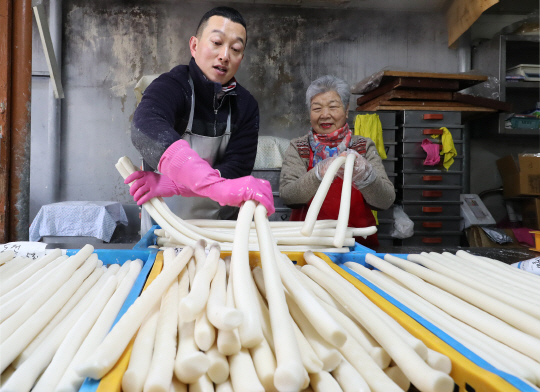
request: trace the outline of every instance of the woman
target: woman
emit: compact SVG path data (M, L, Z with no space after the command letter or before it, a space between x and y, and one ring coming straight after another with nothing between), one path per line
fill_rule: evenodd
M350 88L343 80L327 75L312 82L306 93L306 103L310 112L311 129L307 135L292 140L285 154L280 179L280 195L286 205L294 209L290 219L296 221L304 220L310 204L329 166L339 155L354 154L356 158L354 166L350 213L348 227L374 226L376 222L371 210L381 210L388 209L394 201L395 197L394 187L386 175L382 162L375 145L371 139L353 135L347 124ZM338 218L342 186L343 166L332 184L318 216L318 220ZM371 248L376 248L379 243L375 234L365 239L357 236L356 241Z

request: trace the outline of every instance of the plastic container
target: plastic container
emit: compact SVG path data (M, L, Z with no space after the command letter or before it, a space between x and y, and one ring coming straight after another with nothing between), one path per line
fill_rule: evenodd
M514 129L539 129L540 127L540 119L528 117L513 117L510 119L511 127Z
M521 64L514 67L507 69L507 76L523 76L525 81L540 81L540 65L536 64Z

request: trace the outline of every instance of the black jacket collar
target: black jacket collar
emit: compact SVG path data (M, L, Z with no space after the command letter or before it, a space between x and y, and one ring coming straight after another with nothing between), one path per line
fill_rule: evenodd
M222 84L208 80L205 76L202 71L196 63L195 59L192 57L189 64L189 73L193 81L197 99L200 99L213 106L214 95L222 91ZM235 90L226 93L226 95L236 95Z

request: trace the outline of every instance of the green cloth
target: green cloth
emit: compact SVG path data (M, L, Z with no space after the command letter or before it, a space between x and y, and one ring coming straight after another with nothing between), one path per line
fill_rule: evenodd
M432 138L437 138L441 137L442 147L440 154L444 156L443 161L443 165L447 171L454 162L454 158L457 154L457 152L454 145L453 138L449 130L445 127L439 128L444 131L442 135L432 135Z
M356 116L354 130L354 134L365 137L371 139L375 143L376 147L381 159L386 159L387 157L385 150L382 131L382 126L378 114L361 114Z

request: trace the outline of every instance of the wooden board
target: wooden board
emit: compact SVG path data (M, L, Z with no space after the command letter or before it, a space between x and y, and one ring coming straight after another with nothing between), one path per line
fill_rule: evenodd
M453 96L453 100L459 102L467 103L473 105L485 107L499 110L507 112L512 112L512 104L502 101L495 100L482 97L478 97L466 94L454 93Z
M464 107L475 106L466 103L450 101L437 101L431 100L427 101L401 100L382 100L377 103L381 106L412 106L410 105L419 106L426 106L424 107L433 106L441 106L445 105L451 107Z
M448 33L448 46L454 48L457 41L462 34L468 30L471 26L482 14L486 10L495 4L499 2L499 0L452 0L446 12L446 21Z
M398 78L371 91L357 99L357 104L360 105L371 100L398 88L401 91L405 91L410 89L417 90L432 90L450 92L457 91L460 89L459 82L455 80L435 79L409 78Z
M407 79L418 79L423 81L428 84L430 80L443 81L453 81L458 83L456 87L451 89L447 88L443 88L444 90L457 91L467 88L487 80L487 76L483 75L459 74L420 72L397 71L387 70L382 70L365 78L352 88L352 94L367 94L385 85L392 83L399 79L399 83L408 83ZM414 88L428 88L419 85ZM417 80L416 83L422 83Z
M400 111L404 110L437 111L452 111L471 112L494 113L498 111L494 109L475 106L453 107L447 106L445 102L445 105L441 106L430 105L426 106L417 105L403 106L384 106L377 104L372 106L364 105L360 106L355 109L357 111Z

